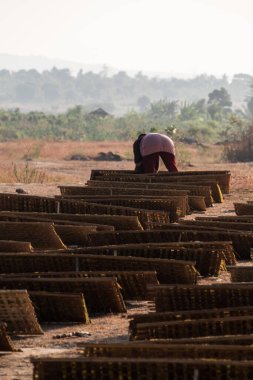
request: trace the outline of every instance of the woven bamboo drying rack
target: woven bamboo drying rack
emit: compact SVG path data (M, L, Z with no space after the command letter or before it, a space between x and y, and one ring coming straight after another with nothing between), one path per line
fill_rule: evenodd
M175 321L168 321L148 323L136 323L134 334L130 335L132 340L168 339L173 339L188 338L204 336L234 335L242 334L243 335L251 333L253 328L253 316L237 316L239 317L212 318L191 320Z
M179 185L181 190L183 185L183 189L190 189L193 187L195 188L199 186L208 186L211 190L211 195L214 201L219 203L223 201L223 194L221 189L217 181L211 178L207 179L201 179L201 183L198 179L189 178L185 177L176 177L156 176L136 176L125 176L121 177L117 176L105 177L104 182L106 187L111 186L113 182L118 186L125 187L124 183L129 183L128 187L137 186L138 183L143 188L145 188L145 184L153 184L156 188L162 184L163 184L163 188L167 189L169 186L177 189ZM87 181L87 186L92 186L92 181ZM93 181L96 182L96 187L98 181ZM99 181L100 184L103 181ZM150 188L150 186L147 187Z
M200 183L204 179L209 177L216 180L225 193L229 193L229 188L231 175L230 171L223 170L221 171L187 171L173 172L161 171L154 175L150 174L147 176L156 177L168 177L169 179L173 178L180 178L184 179L188 177L190 178L199 179ZM137 174L133 171L119 170L104 170L94 169L91 171L90 180L103 180L108 177L118 176L122 176L131 177L129 176L144 177L148 175L143 174Z
M113 201L121 199L135 199L138 195L140 199L147 200L149 199L159 201L162 207L162 201L166 201L165 208L168 201L173 197L181 197L187 197L186 201L186 205L182 205L185 209L185 213L188 213L189 209L199 211L206 211L206 207L207 207L204 196L194 195L188 195L186 191L178 190L174 190L170 193L166 195L163 193L154 195L151 189L151 195L145 194L143 189L142 192L134 191L129 194L126 191L128 189L120 189L125 191L124 192L122 195L119 188L115 188L118 192L112 195L108 193L103 194L101 190L105 188L87 188L90 190L94 189L99 190L101 194L97 194L93 192L93 195L79 195L75 196L71 195L65 196L56 196L57 199L71 199L80 200L84 201L91 202L103 201L103 204L105 200Z
M11 339L7 334L6 329L6 324L1 322L0 323L0 351L6 351L8 352L15 351L15 349L13 343Z
M204 196L194 195L188 195L188 201L190 210L202 211L206 211L207 206L208 207L206 203L205 198ZM210 204L209 206L211 206Z
M117 282L115 278L103 277L95 278L24 278L20 277L16 278L0 278L0 288L17 289L26 289L29 291L45 291L69 293L83 293L87 307L89 313L123 313L127 311Z
M208 215L210 216L200 216L202 217L196 216L195 220L197 220L202 221L200 220L206 221L210 220L211 221L227 222L229 223L233 222L234 223L238 222L238 223L242 222L243 223L252 223L253 216L249 215L240 215L242 216L236 215L224 215L214 216Z
M253 378L253 365L251 361L240 361L207 359L165 358L110 358L102 357L84 358L80 357L64 358L59 358L32 358L32 362L34 367L33 378L37 380L44 380L48 379L61 380L65 379L72 380L78 380L119 379L138 380L147 379L158 380L165 379L186 380L196 378L196 372L200 379L213 380L224 380L239 379L248 380Z
M136 183L128 182L106 181L87 181L87 185L82 187L78 187L74 190L69 190L72 192L76 191L76 195L82 193L83 189L90 189L91 192L93 188L95 193L97 189L110 189L114 192L117 191L113 189L125 189L126 192L131 191L150 191L154 192L159 191L176 191L174 190L183 191L187 191L187 195L200 196L205 196L205 202L208 207L212 205L213 199L211 193L211 186L205 185L197 185L177 183L169 183L165 184L161 183L150 183L140 182ZM65 190L62 190L64 197Z
M177 175L175 176L182 175L198 175L215 174L219 174L217 175L230 173L230 171L228 170L187 170L178 172L174 172L162 171L162 170L155 174L158 175L166 175L170 176ZM135 174L137 173L133 170L115 169L91 169L90 179L95 179L96 177L109 175L114 174L127 174L125 175L131 174Z
M117 257L97 255L83 255L79 260L79 266L80 270L120 270L142 270L144 271L155 270L157 274L157 278L160 283L188 283L192 284L197 282L198 272L196 271L194 262L174 260L158 259L150 259L130 257Z
M45 272L27 273L0 275L0 278L16 278L20 277L27 278L44 278L74 278L97 277L115 277L120 287L123 299L128 300L148 300L147 291L147 285L158 285L157 275L155 271L85 271L80 271L78 272Z
M236 215L240 216L245 215L253 215L253 204L245 203L234 203L234 206Z
M169 321L177 321L205 319L212 318L212 319L219 318L231 317L240 316L253 316L253 305L248 307L240 307L228 308L210 309L192 310L168 312L141 314L137 314L130 317L129 330L130 336L136 336L136 328L137 324L144 323L149 323Z
M177 206L182 209L182 213L186 214L189 208L189 204L188 203L189 199L187 194L182 195L178 194L170 195L163 195L159 196L155 195L127 194L103 195L98 195L90 195L73 198L73 199L87 202L100 203L100 202L106 204L105 202L108 201L107 205L108 204L122 205L127 202L131 208L131 203L135 204L134 201L139 200L137 201L146 202L148 206L150 201L150 206L153 210L157 209L166 211L170 211L170 201L174 201L177 202ZM71 197L57 196L57 199L72 199ZM124 202L121 204L120 201ZM137 207L141 208L140 206ZM138 195L138 197L135 196Z
M110 196L117 195L132 195L155 196L184 195L190 194L188 190L164 189L148 189L134 188L133 184L133 188L111 187L101 187L79 186L57 186L60 188L61 194L64 198L70 198L75 199L82 198L95 195L98 196L106 195ZM57 198L60 196L56 196L56 200Z
M0 261L1 273L24 273L28 272L31 273L35 272L54 271L74 271L79 269L79 260L78 256L69 254L55 253L51 254L42 252L44 253L0 253Z
M196 262L195 266L199 273L204 276L208 275L217 276L224 267L223 261L224 259L224 255L222 251L214 250L206 251L200 248L196 248L188 249L183 247L167 248L164 247L143 248L136 246L132 249L127 246L126 247L122 247L118 249L116 245L114 249L113 247L109 250L103 246L99 249L93 249L87 252L91 254L93 253L98 254L108 254L116 256L130 256L141 257L154 258L169 259L189 261Z
M219 221L223 222L246 223L253 223L253 215L234 215L226 216L220 215L222 216L214 216L216 217L208 216L197 217L194 219L198 220L202 220Z
M179 217L184 217L187 213L189 209L188 196L169 196L164 199L160 197L156 198L137 197L124 197L118 196L117 198L113 197L101 199L94 199L94 202L101 204L115 205L118 206L131 207L144 209L151 210L157 210L167 212L169 213L171 222L177 221Z
M170 339L161 340L163 339L156 340L154 339L149 341L151 343L168 344L204 344L208 346L215 345L223 346L224 345L228 345L233 346L237 345L244 346L249 347L247 346L252 346L253 340L253 334L247 334L245 335L236 335L214 336L198 337L192 338ZM143 341L137 341L136 343L142 342ZM144 342L148 342L148 341L144 341Z
M76 294L62 293L58 293L38 291L29 291L29 295L34 305L39 322L43 323L46 322L70 322L89 323L90 321L83 294L82 293Z
M150 287L150 291L153 295L155 299L156 309L157 312L184 310L195 310L211 308L219 308L252 306L253 292L253 283L223 283L225 284L205 285L162 285Z
M58 212L58 204L54 198L46 197L31 195L16 194L0 193L0 209L3 211L19 211L26 212L24 211L39 212Z
M167 213L159 211L154 212L140 209L137 210L131 207L107 206L92 203L68 200L57 201L56 199L50 198L31 196L27 196L12 194L0 194L0 209L4 211L21 211L44 212L84 214L97 214L122 215L137 216L143 225L147 228L151 228L153 223L158 223L169 222L169 216ZM54 205L54 207L37 207L37 203L47 205L47 201Z
M95 247L80 248L74 251L77 253L83 253L107 255L120 256L128 256L152 258L169 259L189 261L196 262L196 268L202 276L217 276L225 267L224 263L230 265L235 265L236 262L232 246L230 242L226 244L217 244L209 245L207 244L182 242L180 243L166 243L140 244L130 245L132 244Z
M178 224L155 224L152 229L165 230L174 230L193 233L207 233L213 234L217 233L219 235L226 234L223 239L228 239L232 240L235 252L237 255L238 259L250 259L250 249L252 245L251 239L253 236L253 232L248 228L243 230L239 229L231 229L224 227L220 227L212 225L208 223L203 225L202 222L196 221L184 220L186 221L180 220Z
M204 176L198 177L200 176L164 176L139 174L131 175L127 175L123 176L114 174L109 176L109 175L104 177L100 177L100 181L103 181L107 183L114 181L118 183L124 182L137 183L151 183L178 184L207 185L211 187L213 197L216 198L218 202L222 200L222 193L226 194L229 193L229 185L223 184L217 179L212 175ZM91 183L88 181L88 185Z
M179 224L175 224L171 225L169 222L168 224L154 225L154 229L172 229L183 230L207 231L211 231L209 232L215 231L222 232L239 233L243 233L248 236L252 236L252 232L250 228L250 223L247 223L249 227L245 226L245 229L236 228L232 228L230 229L228 225L220 226L216 224L214 224L218 222L202 223L201 221L189 220L182 220L182 219L177 223ZM235 227L239 227L239 223L238 225Z
M1 322L5 322L7 325L7 331L12 333L21 334L32 334L36 335L43 334L43 332L37 320L33 306L31 301L26 290L0 290L0 308Z
M104 205L93 203L84 202L69 200L60 200L60 209L63 213L86 214L97 214L118 215L137 216L143 228L147 229L151 229L154 223L170 223L170 217L169 213L158 210L155 211L138 208L118 206L112 206Z
M154 225L154 229L159 230L167 230L188 231L199 231L210 232L214 231L221 232L225 231L226 233L227 229L226 228L212 227L207 225L207 226L198 225L194 220L185 220L181 219L175 224L168 223L164 224L156 224ZM238 233L243 232L247 235L250 236L251 232L249 231L241 231L231 230L231 232L236 232L234 233L240 232Z
M17 222L4 222L0 221L0 239L8 240L8 239L12 240L30 242L35 249L66 249L66 247L63 243L60 238L55 231L54 226L50 223L39 223L25 222L21 223Z
M97 231L97 227L92 225L88 226L68 225L62 225L54 224L54 228L56 232L66 246L74 246L72 245L81 246L85 243L83 237L86 233L95 232Z
M165 229L161 229L163 225L160 225L160 230L138 231L127 231L103 232L91 233L86 235L87 241L85 245L88 246L93 246L129 244L145 243L184 242L207 241L205 242L220 241L232 241L234 251L238 259L250 259L250 250L253 245L253 238L249 232L234 231L207 230L209 231L186 228L172 225L171 226L165 225Z
M226 265L235 265L237 263L231 241L182 241L180 242L176 242L146 243L128 244L99 246L93 246L73 248L68 249L71 253L82 254L97 254L119 256L129 256L150 258L173 259L177 260L194 261L198 260L198 256L195 260L191 255L196 249L199 255L202 249L207 255L217 252L223 252L223 259ZM207 273L209 264L211 272L216 265L214 262L212 267L210 263L206 261L200 268ZM60 252L51 250L50 253L55 253ZM177 258L177 251L180 252L182 251ZM185 251L189 251L189 255L186 254ZM196 261L196 265L200 265L200 263Z
M113 231L115 230L113 226L93 223L77 222L69 220L66 219L67 214L63 214L65 215L65 219L56 219L45 216L44 217L36 216L38 217L32 216L25 216L23 212L14 212L10 211L6 212L1 212L0 210L0 221L19 222L39 222L48 223L61 226L61 225L65 226L66 225L87 227L93 227L91 228L97 231ZM45 215L52 215L50 214L42 214Z
M33 250L33 248L30 242L17 241L9 240L0 240L0 252L32 252Z
M241 266L228 267L228 268L231 273L231 281L234 282L253 282L253 267L251 266L239 265Z
M200 226L193 224L195 223L188 222L176 225L167 224L159 225L154 225L152 228L160 230L167 230L173 232L173 235L177 231L182 233L181 240L203 240L207 241L218 240L228 240L232 241L234 251L238 260L250 259L250 250L253 244L253 236L251 231L230 230L223 228L204 226Z
M8 254L2 253L0 256L0 265L2 269L2 273L14 273L51 272L55 271L59 272L70 271L156 271L159 283L188 283L192 284L197 282L198 275L193 262L161 259L148 259L140 257L117 257L102 255L74 254L50 253L30 253Z
M216 227L222 229L232 230L247 231L253 231L253 223L234 222L231 222L219 220L206 220L196 219L198 220L194 220L192 224L202 226ZM185 224L186 221L182 221L182 224Z
M53 222L58 223L58 220L74 223L91 223L91 224L95 223L98 227L106 225L113 228L121 230L143 230L137 216L131 216L119 215L121 216L113 215L96 215L82 214L50 213L36 213L34 212L30 213L4 212L0 212L0 218L6 218L12 220L12 218L22 221L29 217L34 221L43 219L45 222L45 218L46 219Z
M240 345L233 346L229 345L215 345L193 344L176 344L147 342L134 341L136 342L102 344L104 343L89 343L83 344L83 356L89 358L96 357L119 358L127 357L130 358L175 358L202 358L219 359L242 360L253 360L253 347Z
M119 196L109 197L104 198L98 197L93 197L89 201L87 198L86 202L92 202L97 205L114 206L128 207L146 210L159 211L165 212L169 213L171 223L172 222L176 222L179 217L184 217L187 213L189 209L188 196L169 196L165 198L152 198L140 197L136 198L135 196L131 197Z

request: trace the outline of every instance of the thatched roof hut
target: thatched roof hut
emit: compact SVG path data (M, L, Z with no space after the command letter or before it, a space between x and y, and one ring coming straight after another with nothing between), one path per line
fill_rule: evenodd
M101 108L97 108L97 109L89 113L91 115L101 117L105 117L111 115L105 111L105 110Z

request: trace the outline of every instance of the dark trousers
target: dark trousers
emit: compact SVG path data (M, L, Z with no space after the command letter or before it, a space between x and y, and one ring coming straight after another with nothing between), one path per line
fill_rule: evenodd
M169 172L177 172L178 170L176 166L175 157L172 153L164 152L157 152L152 154L151 154L142 158L142 160L144 168L144 172L147 173L155 173L158 171L159 167L159 158L160 156L165 166Z

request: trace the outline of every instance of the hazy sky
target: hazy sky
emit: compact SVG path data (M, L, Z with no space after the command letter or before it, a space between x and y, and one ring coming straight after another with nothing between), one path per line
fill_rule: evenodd
M136 70L191 75L202 73L221 75L225 73L229 75L241 72L253 74L253 63L251 39L253 35L253 0L0 0L0 29L1 37L0 54L37 55L52 58L59 58L87 64L103 64L125 70Z

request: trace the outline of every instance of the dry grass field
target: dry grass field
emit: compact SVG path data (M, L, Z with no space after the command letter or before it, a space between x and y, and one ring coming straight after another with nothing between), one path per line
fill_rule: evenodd
M90 170L94 168L107 169L133 169L131 142L85 142L81 143L71 142L46 142L24 141L18 142L0 143L0 192L15 192L16 187L21 187L30 194L51 195L59 194L58 184L84 184L89 177ZM52 325L42 326L45 332L44 336L17 338L14 342L16 347L22 351L4 355L0 360L0 380L25 380L32 379L32 367L30 363L30 355L36 355L65 354L70 355L79 352L79 343L94 342L123 341L128 339L128 320L126 315L113 315L93 319L91 325ZM206 215L234 214L233 202L239 200L244 201L253 199L253 163L243 163L233 164L222 162L222 148L216 146L196 149L191 147L179 146L177 152L177 158L179 169L190 170L199 170L230 169L232 174L231 191L225 198L224 203L215 205L207 210ZM121 155L129 160L116 162L100 161L71 161L67 159L73 154L83 154L94 158L100 152L108 152L108 150ZM128 315L138 312L148 311L148 306L146 302L127 302ZM91 335L86 338L64 338L56 340L52 336L59 334L72 332L75 331L88 331ZM37 175L31 183L25 183L17 180L17 173L20 177L33 169L36 171ZM224 275L208 281L229 281L229 275ZM24 157L29 155L33 157L31 161L25 161ZM193 218L197 214L193 214L189 217ZM16 170L16 177L14 171L14 166Z
M31 194L46 195L54 195L59 193L57 185L62 184L67 185L84 184L89 177L91 169L133 169L132 141L122 142L109 141L103 142L78 142L68 141L52 142L28 140L18 141L0 143L0 184L2 192L13 192L18 187L22 186L25 190ZM232 178L231 191L244 194L243 196L250 196L253 182L252 163L228 163L223 160L223 148L217 145L213 146L199 147L180 144L176 146L177 154L177 163L179 170L205 170L222 169L231 170ZM107 153L111 151L115 154L119 154L123 159L122 161L97 161L93 159L102 152ZM77 154L86 156L91 159L87 161L70 160L71 156ZM164 169L162 163L160 169Z
M0 183L16 183L21 177L26 182L39 182L44 184L75 183L83 183L89 176L90 170L94 168L129 169L133 169L132 141L120 142L115 141L97 142L49 141L24 140L20 141L0 142ZM224 165L223 154L223 147L216 145L198 146L184 145L181 143L176 145L177 157L177 162L179 169L184 170L195 168L195 169L217 165ZM106 153L110 152L122 156L122 161L96 161L96 158L101 152ZM82 155L90 159L86 161L70 160L72 155ZM29 181L29 174L33 169L38 176L34 175L33 181Z

